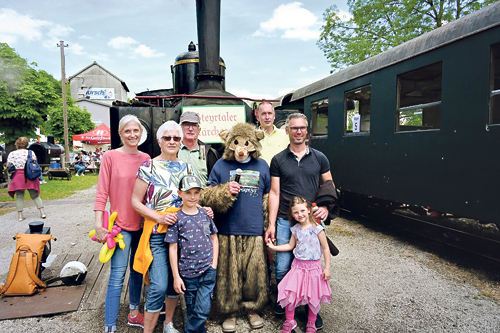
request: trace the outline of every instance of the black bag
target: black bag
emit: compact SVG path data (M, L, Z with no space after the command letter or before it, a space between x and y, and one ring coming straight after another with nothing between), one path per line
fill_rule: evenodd
M28 155L26 163L24 173L25 171L25 178L32 180L39 178L41 174L41 169L39 165L35 159L33 159L31 150L28 150Z
M330 252L332 256L335 256L339 254L339 250L338 249L328 237L326 237Z
M9 162L9 166L7 168L9 175L10 179L13 179L14 173L16 172L16 168L14 164L10 163Z

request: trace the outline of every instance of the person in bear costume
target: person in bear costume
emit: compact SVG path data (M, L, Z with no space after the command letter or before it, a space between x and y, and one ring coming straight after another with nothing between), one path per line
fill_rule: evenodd
M218 312L226 316L222 326L224 332L236 332L236 314L241 311L247 315L252 329L263 327L263 320L258 314L268 302L268 272L265 254L265 246L263 238L267 209L267 195L270 189L270 175L268 165L260 156L261 146L259 142L264 137L264 133L251 124L236 124L231 129L223 131L219 134L223 141L225 147L223 155L214 166L211 172L202 198L203 204L211 207L215 214L214 221L219 231L219 258L215 297L215 301Z

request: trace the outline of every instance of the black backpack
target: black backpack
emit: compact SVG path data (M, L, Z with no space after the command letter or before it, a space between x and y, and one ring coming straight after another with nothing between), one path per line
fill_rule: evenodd
M35 159L33 159L31 150L28 150L28 155L24 170L25 176L26 179L33 180L39 178L41 174L41 169L39 165Z

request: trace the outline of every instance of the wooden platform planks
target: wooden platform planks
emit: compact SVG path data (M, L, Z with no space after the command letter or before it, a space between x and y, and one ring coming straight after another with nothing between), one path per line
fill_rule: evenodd
M71 261L79 261L86 265L87 269L87 275L82 285L87 286L78 310L91 310L103 308L105 299L110 271L110 263L102 264L98 258L100 253L80 253L78 254L58 254L50 266L42 274L42 279L45 280L54 276L58 276L65 264ZM120 304L129 304L129 291L128 293L129 284L130 268L128 268L125 277L120 299ZM58 282L51 285L52 287L62 285L62 282ZM141 294L141 301L144 301L144 294Z
M110 263L103 264L99 261L98 257L98 253L95 253L91 259L87 267L88 271L87 278L88 279L86 292L81 302L79 310L92 310L102 308L104 304L106 293L110 267Z

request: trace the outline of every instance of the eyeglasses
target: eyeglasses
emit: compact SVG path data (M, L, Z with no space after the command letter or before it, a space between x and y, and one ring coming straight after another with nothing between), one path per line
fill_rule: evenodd
M164 142L168 142L172 140L172 139L176 142L180 142L181 138L182 137L174 136L162 136L161 138Z
M190 129L196 129L200 126L197 124L188 124L184 123L181 125L183 128Z
M298 132L299 130L302 131L302 132L307 130L307 126L303 126L299 127L289 127L290 130L294 132Z

